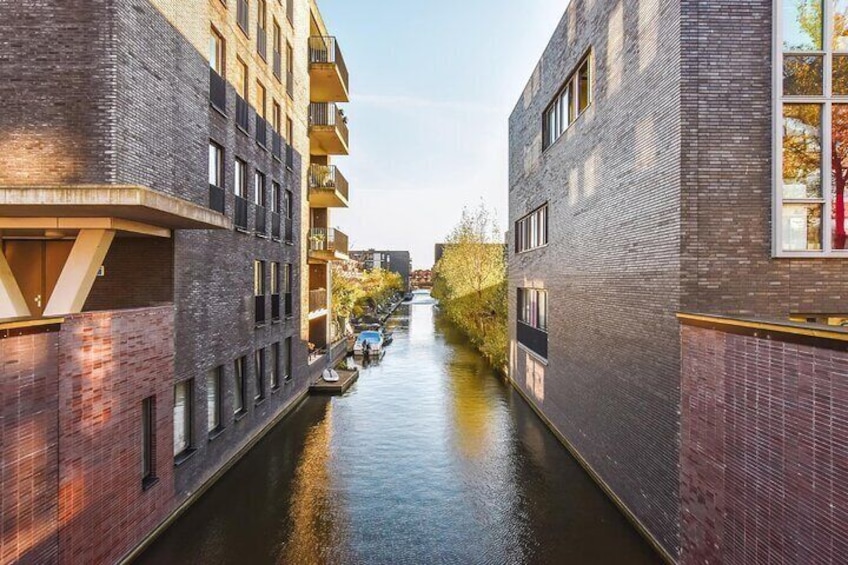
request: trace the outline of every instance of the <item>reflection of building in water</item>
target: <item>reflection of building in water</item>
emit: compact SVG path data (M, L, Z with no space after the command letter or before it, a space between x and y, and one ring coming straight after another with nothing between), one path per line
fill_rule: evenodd
M572 0L510 117L509 249L510 367L513 382L581 456L669 558L687 563L732 561L735 554L760 562L775 556L756 553L761 546L800 561L840 560L826 551L806 556L804 548L825 546L811 531L846 531L848 517L831 512L834 495L817 480L830 474L845 417L831 418L831 407L848 414L848 400L825 383L838 381L833 351L844 341L848 271L848 59L848 3L819 0L683 1ZM773 515L768 496L742 504L724 488L733 478L746 488L776 492L790 510L783 520L759 518ZM822 446L821 456L792 459L795 447L750 423L759 418L783 422L797 443ZM740 381L769 398L746 413L729 391ZM822 403L806 404L806 383L823 378ZM746 530L743 542L725 534L751 522L768 525ZM732 460L740 445L756 445L744 462ZM800 488L795 463L810 469ZM809 525L795 509L809 504ZM774 539L792 540L776 549ZM773 461L788 461L775 471ZM845 468L837 479L848 482Z

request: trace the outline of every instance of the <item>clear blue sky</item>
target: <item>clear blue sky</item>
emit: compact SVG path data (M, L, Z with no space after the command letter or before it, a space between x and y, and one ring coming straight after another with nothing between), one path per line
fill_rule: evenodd
M351 183L351 208L332 212L332 223L351 237L351 247L410 250L415 268L429 268L433 262L433 244L443 239L460 218L463 206L476 207L482 199L495 210L503 229L507 218L508 117L569 1L565 0L440 0L419 3L411 0L319 0L319 6L331 33L337 36L350 71L352 100L345 110L350 119L351 156L334 160Z

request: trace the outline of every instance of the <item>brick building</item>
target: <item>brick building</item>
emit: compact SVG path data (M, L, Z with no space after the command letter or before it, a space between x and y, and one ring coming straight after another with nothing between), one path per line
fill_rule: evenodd
M339 355L329 323L329 262L346 258L346 236L328 228L328 209L347 205L348 185L330 157L348 152L347 121L337 103L348 101L348 75L340 50L312 0L142 0L57 0L0 4L0 92L5 110L0 115L0 376L0 449L2 453L3 527L0 536L0 563L19 561L73 563L114 562L128 555L183 504L192 500L305 394L311 380Z
M354 251L350 253L351 259L357 262L361 269L368 271L378 268L393 272L399 274L403 279L405 291L410 289L410 279L412 271L412 265L411 256L408 251L382 251L371 249L370 250Z
M723 344L722 338L681 328L677 313L703 313L737 319L712 331L732 335L743 330L752 336L725 346L747 364L724 367L728 382L770 378L758 353L772 336L793 334L791 318L828 335L798 352L774 352L796 362L795 378L813 378L808 355L828 360L816 369L845 375L844 357L829 354L844 331L815 324L844 320L848 270L845 231L843 112L846 40L844 3L785 0L572 0L510 117L510 293L511 379L621 507L668 558L685 562L761 563L778 555L790 562L806 563L810 553L798 549L825 538L808 527L812 516L827 516L815 527L843 531L848 527L844 505L825 509L827 496L817 492L801 521L771 521L773 528L747 527L747 547L734 546L731 532L746 504L752 514L768 515L769 491L789 505L804 506L805 487L784 488L794 469L773 466L779 443L731 469L754 494L743 500L698 457L697 437L726 437L728 450L737 438L724 428L734 412L707 411L698 401L702 339ZM845 396L828 390L826 398L843 411L818 431L802 422L791 429L797 441L810 442L819 434L834 445L829 459L799 459L811 465L810 475L848 481L843 449L830 439L845 426ZM800 400L798 389L772 390L773 422ZM777 329L766 335L750 319L766 319ZM719 389L729 403L737 390L728 384ZM819 552L813 561L837 560L834 553ZM721 453L712 453L712 465L721 466ZM781 547L772 538L780 528ZM745 423L753 435L757 423Z

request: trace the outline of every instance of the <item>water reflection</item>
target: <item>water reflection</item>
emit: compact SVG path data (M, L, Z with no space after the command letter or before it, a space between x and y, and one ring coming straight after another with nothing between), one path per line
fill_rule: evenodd
M432 302L420 295L412 306L404 306L390 322L396 337L382 363L368 368L345 398L311 398L282 423L175 524L141 559L142 563L604 563L654 563L656 557L520 399L496 377L482 359L464 343L460 335L434 315Z

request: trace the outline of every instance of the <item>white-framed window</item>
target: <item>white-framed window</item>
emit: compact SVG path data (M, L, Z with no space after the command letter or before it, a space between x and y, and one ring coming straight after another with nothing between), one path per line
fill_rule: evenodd
M223 148L218 144L210 140L209 145L208 170L209 184L221 188L224 186L224 173Z
M794 257L848 256L848 218L845 213L848 206L848 47L848 0L775 0L775 102L774 161L775 165L773 254L777 256Z
M236 158L234 161L234 185L235 195L242 198L247 198L247 182L248 184L247 175L247 165L242 159Z
M518 321L526 325L542 331L547 331L548 304L547 297L547 291L537 289L525 288L518 288L518 294L517 315Z
M520 253L548 245L548 204L546 203L529 214L518 220L515 225L515 247L516 253Z
M591 66L592 57L590 52L583 58L558 92L543 114L543 145L545 150L551 146L588 107L592 101L592 85L593 81Z
M266 203L266 175L260 171L256 170L254 176L254 205L265 207Z

